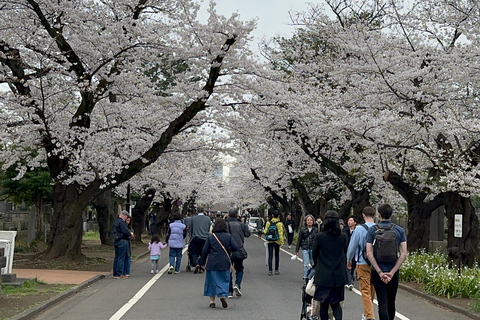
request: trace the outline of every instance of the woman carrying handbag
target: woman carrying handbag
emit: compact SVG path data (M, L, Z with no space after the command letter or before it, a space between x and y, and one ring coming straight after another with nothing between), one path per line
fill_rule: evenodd
M222 219L217 219L213 226L211 235L209 234L204 246L200 262L201 265L206 271L204 290L204 296L210 296L210 303L209 307L215 308L215 298L216 296L220 298L223 308L227 307L227 297L229 289L230 275L232 265L230 259L230 252L238 250L238 246L228 230L226 221Z

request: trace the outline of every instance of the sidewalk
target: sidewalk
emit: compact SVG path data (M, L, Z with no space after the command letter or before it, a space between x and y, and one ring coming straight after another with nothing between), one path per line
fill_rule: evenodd
M37 279L43 282L50 284L67 284L78 285L91 279L95 278L99 276L102 278L108 275L109 273L86 271L60 270L31 269L12 269L12 273L16 275L17 278Z

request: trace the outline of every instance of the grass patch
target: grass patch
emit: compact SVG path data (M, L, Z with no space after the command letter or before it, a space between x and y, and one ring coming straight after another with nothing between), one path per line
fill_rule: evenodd
M30 295L47 292L53 292L57 294L66 291L74 286L69 284L68 285L58 284L50 285L44 282L37 279L32 280L28 280L19 286L14 286L2 284L2 291L5 296L18 297L28 295Z
M89 232L85 232L82 237L83 240L100 240L100 236L99 231L87 231Z

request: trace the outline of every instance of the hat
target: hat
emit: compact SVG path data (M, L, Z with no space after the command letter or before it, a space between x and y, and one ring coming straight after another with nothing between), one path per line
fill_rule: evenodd
M339 216L337 212L333 210L328 210L325 215L324 217L325 219L330 218L334 218L339 219Z

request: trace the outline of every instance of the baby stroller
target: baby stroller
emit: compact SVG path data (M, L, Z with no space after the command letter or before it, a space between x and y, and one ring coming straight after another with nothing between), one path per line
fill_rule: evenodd
M300 320L312 320L317 318L312 316L313 301L313 297L307 294L305 290L307 285L308 281L314 276L315 270L314 268L310 268L307 275L307 280L306 278L305 282L302 287L302 307L301 311Z

